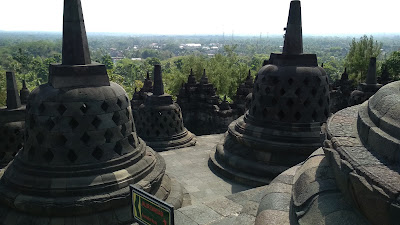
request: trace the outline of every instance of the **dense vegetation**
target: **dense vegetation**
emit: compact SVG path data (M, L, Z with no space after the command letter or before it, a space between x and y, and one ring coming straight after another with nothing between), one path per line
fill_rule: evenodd
M153 64L162 64L165 88L168 93L176 95L193 67L194 75L200 80L204 68L210 81L217 89L217 94L231 97L235 94L237 86L246 78L249 69L254 77L264 61L273 52L281 52L283 41L282 36L258 37L191 36L154 36L150 37L140 36L116 36L101 34L90 34L89 38L92 60L105 64L111 79L123 86L130 96L136 88L140 88L147 72L152 73ZM383 36L354 38L348 37L306 37L304 39L304 52L317 54L319 64L324 63L324 68L332 80L339 78L346 65L351 76L357 83L364 79L369 59L372 56L378 57L378 76L384 66L394 80L400 79L400 36ZM61 35L56 33L16 33L0 32L0 106L5 104L5 70L15 71L20 86L22 79L25 79L30 90L43 83L47 82L49 63L61 63ZM195 47L184 45L190 43L202 44Z

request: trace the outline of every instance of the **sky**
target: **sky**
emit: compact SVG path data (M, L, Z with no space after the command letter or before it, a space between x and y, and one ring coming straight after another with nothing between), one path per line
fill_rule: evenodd
M87 32L99 32L171 35L202 35L206 34L223 35L244 35L265 36L279 34L284 34L283 28L286 26L290 0L248 0L244 1L220 0L203 0L199 1L185 0L81 0L83 9L85 24ZM392 0L369 1L363 0L337 0L333 1L321 0L303 0L301 3L302 9L303 35L336 35L357 34L400 33L399 18L400 1ZM63 0L0 0L0 30L7 31L49 31L62 32Z

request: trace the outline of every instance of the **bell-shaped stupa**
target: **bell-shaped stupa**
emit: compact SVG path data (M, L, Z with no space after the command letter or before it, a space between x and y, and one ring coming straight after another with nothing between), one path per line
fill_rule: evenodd
M26 119L26 128L25 145L5 170L0 180L0 220L4 224L95 224L126 224L132 222L131 202L129 184L136 184L144 190L170 203L176 207L180 207L182 200L181 185L174 185L170 177L165 174L166 165L162 157L151 149L137 136L131 110L130 102L124 89L116 83L110 82L104 65L91 62L82 12L80 0L64 0L64 18L62 64L50 64L49 82L38 87L29 95Z
M161 66L156 64L154 67L154 81L153 94L148 96L143 104L139 108L137 112L137 122L136 122L138 134L152 148L157 151L163 151L178 148L186 147L195 145L196 141L194 135L185 128L183 122L181 109L178 104L173 102L172 96L164 93L164 88L162 79Z
M0 110L0 170L9 163L23 146L25 119L26 105L21 103L20 96L18 95L18 91L14 72L6 72L6 80L7 90L6 107L1 107Z
M267 184L280 173L292 166L304 160L316 149L320 147L324 136L321 132L321 124L325 122L329 115L329 88L328 79L325 72L317 63L317 58L315 54L303 54L301 14L300 1L291 1L284 45L282 54L271 54L268 64L260 69L254 83L251 103L248 111L229 125L228 131L221 143L217 145L216 151L211 154L212 165L220 172L236 180L257 186Z

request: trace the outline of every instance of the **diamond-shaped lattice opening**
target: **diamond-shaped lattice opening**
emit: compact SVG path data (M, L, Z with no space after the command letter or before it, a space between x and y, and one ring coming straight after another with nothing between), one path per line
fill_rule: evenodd
M281 110L278 114L279 119L282 120L285 118L285 113Z
M152 130L153 129L155 128L155 124L153 123L152 122L150 126Z
M124 123L121 127L121 132L122 136L126 136L125 135L127 129L125 124Z
M93 126L96 127L97 130L98 128L101 123L101 119L100 121L99 117L96 116L93 120L92 123Z
M5 157L6 153L4 152L0 152L0 161Z
M36 148L32 147L28 150L28 158L29 160L33 160L33 158L35 154L35 149Z
M315 121L317 121L317 112L314 110L312 114L312 119Z
M317 93L317 89L316 88L312 88L311 93L313 97L315 97Z
M310 82L308 77L306 77L303 81L304 85L308 86L309 82Z
M95 159L100 160L102 157L104 153L104 152L101 148L97 146L92 153L92 155Z
M292 85L294 81L291 77L289 80L288 78L288 84L291 85Z
M157 137L160 135L160 131L158 130L156 130L155 133Z
M128 137L128 141L131 146L135 148L136 148L135 141L133 135L131 135Z
M39 132L36 136L36 141L37 139L38 144L42 144L44 142L44 138L45 138L43 134Z
M292 99L288 99L287 103L286 103L288 107L292 107L294 105L294 101Z
M101 109L102 107L103 111L107 111L107 110L109 107L108 103L105 102L105 101L101 104Z
M70 149L67 155L68 158L70 162L74 162L76 161L78 157L74 151Z
M72 118L69 123L69 125L72 129L76 129L74 128L78 127L79 124L78 121L77 121L73 118Z
M122 102L118 97L117 101L117 105L121 108L122 106Z
M159 125L161 129L164 129L164 126L161 122L160 125Z
M115 112L112 118L112 119L116 125L118 125L120 121L120 116L119 112Z
M170 128L174 127L173 126L172 122L170 122L169 125Z
M80 108L81 111L85 114L88 110L88 106L87 105L83 103L81 107Z
M318 104L321 108L323 105L323 101L321 97L318 101Z
M168 118L167 120L167 117L164 116L163 119L164 122L167 122ZM175 119L175 116L174 117Z
M57 136L55 140L55 145L58 146L64 146L66 144L67 140L67 139L64 135L60 134L62 135Z
M122 154L122 146L120 142L117 142L115 145L113 150L115 150L113 151L120 155Z
M89 142L90 138L90 136L85 132L80 139L80 140L86 144Z
M268 112L267 108L264 108L263 111L263 116L266 117L267 117L268 113Z
M43 103L41 103L38 108L40 113L42 113L45 109L45 107Z
M303 104L306 108L307 107L310 105L310 101L307 99L306 99Z
M43 157L47 163L49 163L53 160L54 156L54 155L48 148L47 150L43 155Z
M105 139L106 139L106 143L110 143L113 136L113 134L108 128L104 135Z
M59 108L58 106L57 110L61 116L62 115L63 115L67 109L62 103L60 106L59 104Z
M300 112L296 112L294 116L294 118L297 120L295 121L299 121L301 119L301 115Z
M295 92L296 96L299 96L301 93L301 88L297 88Z

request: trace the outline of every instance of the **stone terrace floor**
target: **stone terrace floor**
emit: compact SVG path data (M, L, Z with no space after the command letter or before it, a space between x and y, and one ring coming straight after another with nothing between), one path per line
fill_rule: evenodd
M257 211L258 205L264 193L266 186L252 189L251 187L230 181L213 173L210 168L209 163L209 154L214 151L217 144L223 136L222 134L198 136L196 146L163 152L160 153L165 159L167 166L166 172L175 177L184 187L190 195L192 205L184 207L175 211L175 225L201 225L205 224L216 225L240 225L253 225Z

